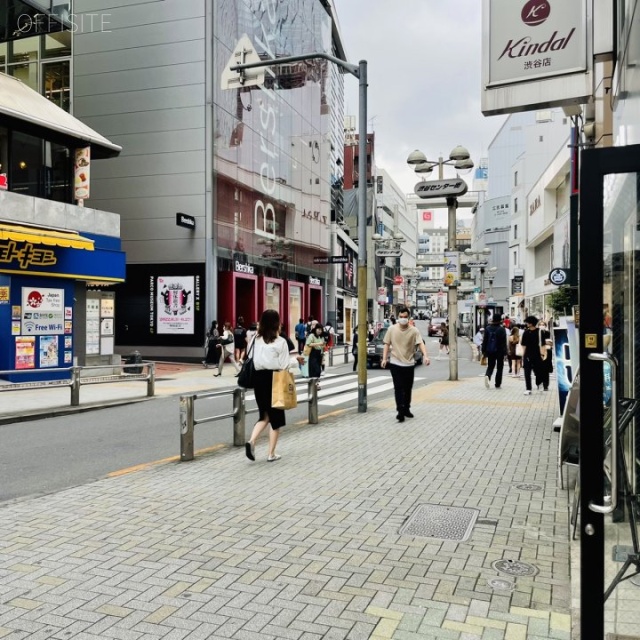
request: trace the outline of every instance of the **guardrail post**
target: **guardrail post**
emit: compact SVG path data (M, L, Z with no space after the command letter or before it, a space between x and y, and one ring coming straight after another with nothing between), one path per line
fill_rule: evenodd
M233 440L234 446L243 446L246 440L245 421L246 412L245 409L245 389L241 387L237 387L233 392L233 407L234 411L233 420Z
M71 406L79 406L80 402L80 367L71 367L71 383L70 387L71 391Z
M153 397L155 393L155 363L153 362L148 363L149 371L147 381L147 397Z
M329 357L329 366L333 366L333 362L334 348L330 348L328 352L329 354L328 359Z
M318 378L311 378L308 382L308 420L309 424L318 424L318 392L317 388Z
M195 396L180 396L180 455L181 461L189 461L194 459L194 429L195 425L194 416L194 402Z

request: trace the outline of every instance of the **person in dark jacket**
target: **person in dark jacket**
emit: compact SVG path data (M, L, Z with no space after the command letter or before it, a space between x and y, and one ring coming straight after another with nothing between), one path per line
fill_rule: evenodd
M538 319L534 316L528 316L525 320L526 329L521 334L521 344L524 350L522 358L526 385L525 395L531 395L532 387L531 373L534 372L535 376L535 380L538 390L542 385L546 392L549 386L549 372L546 365L541 356L540 349L545 347L545 343L546 337L538 326Z
M507 344L506 330L502 325L502 318L500 314L494 314L491 323L485 328L482 345L482 353L487 359L487 367L484 380L486 388L490 388L491 379L494 369L496 370L495 384L495 388L501 388L503 374L504 360L506 354Z

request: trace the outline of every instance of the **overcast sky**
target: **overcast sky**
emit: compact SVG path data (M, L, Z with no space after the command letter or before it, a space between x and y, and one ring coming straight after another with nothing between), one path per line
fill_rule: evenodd
M429 159L448 158L449 153L458 143L468 148L476 166L480 157L486 157L488 146L504 120L504 116L484 117L480 110L481 82L481 1L475 0L334 0L348 61L354 63L364 58L368 63L368 130L376 133L376 165L387 170L405 192L410 193L419 178L406 163L407 155L416 148L422 150ZM350 75L345 75L346 115L358 115L358 80Z

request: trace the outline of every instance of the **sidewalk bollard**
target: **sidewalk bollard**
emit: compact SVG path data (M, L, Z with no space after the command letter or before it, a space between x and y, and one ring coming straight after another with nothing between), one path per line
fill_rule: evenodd
M233 434L234 446L243 446L246 440L245 429L245 417L246 413L245 408L245 389L241 387L237 387L233 392Z
M180 396L180 455L181 461L189 461L194 459L194 396Z
M347 364L349 361L349 357L348 359L349 353L349 346L350 345L346 344L344 346L344 364Z
M155 364L156 363L152 362L147 365L149 368L147 383L147 397L153 397L155 394Z
M80 402L80 367L72 367L71 370L71 406L79 406Z
M333 361L334 349L332 348L331 347L328 351L329 356L328 357L329 362L329 366L333 366Z
M309 424L318 424L318 395L317 388L318 378L311 378L308 382L308 420Z

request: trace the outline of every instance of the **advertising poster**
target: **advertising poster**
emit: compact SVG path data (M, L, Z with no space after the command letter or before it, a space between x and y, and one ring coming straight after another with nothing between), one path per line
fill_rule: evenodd
M21 318L21 307L18 305L12 305L12 312L11 314L12 320L20 320Z
M65 315L64 316L66 321L71 321L73 318L73 308L71 307L65 307L64 311Z
M72 348L72 337L70 336L65 336L64 339L64 349L67 350L71 350Z
M58 341L58 335L54 336L41 336L39 343L39 365L41 368L48 367L57 367L59 362Z
M444 252L445 261L445 265L444 269L445 273L443 284L446 286L456 286L459 282L460 277L459 256L458 252Z
M157 334L194 334L194 309L193 304L194 276L178 276L174 277L157 277Z
M21 323L18 319L18 321L13 320L11 324L11 334L15 336L22 334L21 333Z
M35 337L16 337L15 348L15 370L27 369L31 369L35 368Z
M99 324L100 310L100 301L95 298L87 298L86 303L86 354L91 355L96 355L100 354L100 328Z
M90 146L84 148L76 149L75 153L74 172L74 196L76 200L81 200L88 199L90 195Z
M571 359L571 349L569 343L567 328L554 328L554 343L556 374L557 381L560 413L562 414L564 410L567 398L574 376L574 371Z
M71 364L72 362L72 352L68 351L67 351L65 352L64 353L64 364Z
M22 287L22 335L48 335L64 333L64 289L58 289Z
M10 298L10 290L9 286L0 286L0 304L9 304Z

